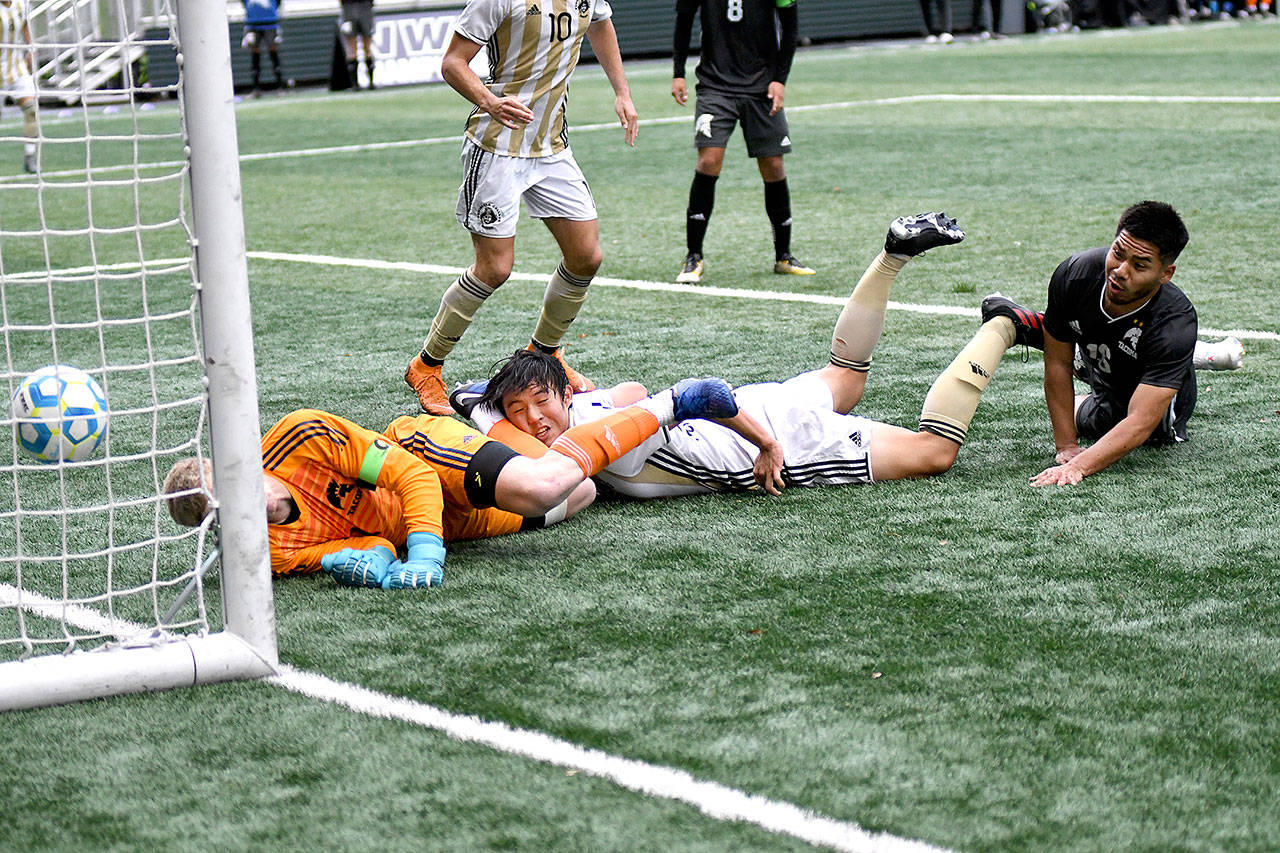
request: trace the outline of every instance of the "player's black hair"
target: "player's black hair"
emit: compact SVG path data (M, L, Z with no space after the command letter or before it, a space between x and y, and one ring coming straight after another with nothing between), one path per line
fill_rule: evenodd
M563 399L569 380L561 362L555 356L542 352L523 349L516 351L513 355L495 364L487 387L478 404L485 405L505 414L502 401L507 394L518 392L530 387L545 388Z
M1126 231L1132 236L1155 245L1159 252L1161 263L1172 264L1189 241L1189 234L1180 216L1170 204L1145 200L1127 208L1122 214L1115 234Z

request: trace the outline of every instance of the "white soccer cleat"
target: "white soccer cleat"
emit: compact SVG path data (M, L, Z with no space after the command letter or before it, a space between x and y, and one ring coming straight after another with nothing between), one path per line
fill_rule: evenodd
M1235 370L1241 368L1243 364L1244 347L1240 341L1233 337L1228 337L1220 342L1212 343L1197 341L1195 347L1193 358L1194 367L1198 370Z

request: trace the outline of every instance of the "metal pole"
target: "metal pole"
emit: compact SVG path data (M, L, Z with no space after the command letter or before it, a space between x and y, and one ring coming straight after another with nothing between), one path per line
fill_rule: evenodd
M199 283L205 366L210 398L210 431L221 535L224 604L227 628L253 646L272 666L278 662L266 525L255 368L241 201L241 191L226 4L207 0L178 0L179 57L191 170L190 176L197 279Z

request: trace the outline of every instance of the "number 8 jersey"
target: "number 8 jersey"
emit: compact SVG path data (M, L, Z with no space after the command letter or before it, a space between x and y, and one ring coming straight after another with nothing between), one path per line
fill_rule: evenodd
M591 23L612 17L608 0L470 0L454 24L457 35L486 47L490 72L484 82L497 97L516 97L534 112L534 120L522 127L509 130L477 107L468 118L465 135L482 149L496 154L530 158L544 157L568 149L568 129L565 112L569 76L578 62L582 41Z

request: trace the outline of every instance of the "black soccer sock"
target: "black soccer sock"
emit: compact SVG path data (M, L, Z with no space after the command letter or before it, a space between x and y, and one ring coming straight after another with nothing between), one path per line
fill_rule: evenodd
M256 52L251 54L252 85L254 89L259 88L261 67L261 54Z
M715 186L718 176L707 175L696 171L690 189L686 225L688 252L702 255L703 243L709 220L714 206L715 194Z
M791 226L792 222L789 190L787 180L783 178L777 182L764 182L765 209L772 227L775 252L775 260L780 260L790 252Z
M347 63L348 74L351 87L354 88L358 87L358 59L349 59Z
M374 82L374 70L375 62L373 57L366 57L365 64L369 86L373 88Z

